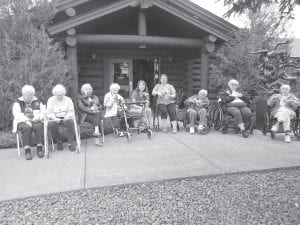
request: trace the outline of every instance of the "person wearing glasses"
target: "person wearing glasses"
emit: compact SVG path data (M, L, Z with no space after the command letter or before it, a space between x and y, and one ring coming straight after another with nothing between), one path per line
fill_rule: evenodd
M248 106L250 102L249 98L248 98L238 91L239 82L235 79L231 79L228 83L228 88L221 98L221 101L225 104L227 112L232 115L234 119L237 123L239 128L240 129L243 136L243 137L247 138L249 136L249 132L251 121L251 111L249 107Z

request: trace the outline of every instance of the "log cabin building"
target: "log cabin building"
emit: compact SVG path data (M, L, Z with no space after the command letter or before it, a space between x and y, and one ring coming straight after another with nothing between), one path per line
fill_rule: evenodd
M201 87L207 89L213 85L209 73L209 57L221 43L228 41L229 33L238 28L188 0L61 0L56 3L57 13L47 30L51 37L61 41L64 45L71 60L71 74L74 78L74 90L76 94L83 83L91 83L94 89L94 93L103 99L104 94L109 91L109 85L114 82L120 83L121 89L120 93L125 97L129 97L130 93L136 86L137 81L142 79L147 82L150 91L158 81L160 73L167 73L170 82L177 90L183 90L189 95L198 92Z

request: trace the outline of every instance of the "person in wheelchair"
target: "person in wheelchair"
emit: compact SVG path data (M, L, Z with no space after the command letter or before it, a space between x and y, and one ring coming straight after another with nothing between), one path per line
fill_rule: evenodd
M112 83L110 86L110 92L106 93L104 99L105 114L104 117L107 118L111 118L112 124L114 129L118 129L125 130L125 122L123 117L121 120L113 119L118 116L119 117L123 116L124 111L123 113L122 105L126 111L127 108L124 104L125 102L123 97L119 94L118 93L120 89L120 85L116 83ZM120 136L124 136L123 132L118 132Z
M147 85L145 81L141 80L139 81L138 81L136 89L133 92L131 97L131 101L133 102L137 102L146 101L145 110L146 120L148 125L152 124L152 112L150 106L149 108L150 102L150 98ZM143 106L142 106L135 104L133 105L131 105L131 109L129 109L133 112L142 112Z
M176 108L175 101L176 93L175 89L172 85L167 83L169 77L165 74L161 74L160 80L161 82L160 84L156 84L154 88L153 89L152 94L153 96L157 96L157 104L158 110L161 114L161 122L163 130L163 132L167 133L167 114L170 114L169 115L173 130L172 131L173 134L177 133L177 127Z
M207 91L203 89L201 90L200 90L198 94L190 97L186 99L184 103L187 108L187 113L189 117L190 127L190 134L194 134L195 132L195 121L199 115L200 120L197 129L199 133L203 133L204 130L207 129L207 108L209 104L209 101L207 97Z
M102 136L101 135L99 127L100 127L101 116L102 108L100 104L99 99L96 95L93 95L93 89L91 85L87 83L87 84L82 85L81 90L81 95L78 96L77 99L79 115L79 124L85 121L91 122L93 125L94 129L93 136L96 137L95 140L95 145L100 147L103 146L103 145L98 137Z
M63 150L62 137L59 131L59 125L62 124L67 128L67 132L68 146L70 151L75 151L76 149L74 143L75 130L74 125L75 113L73 104L72 99L66 96L66 88L61 84L57 84L52 90L53 96L48 99L47 104L47 116L49 120L49 127L54 140L57 144L57 150Z
M280 124L282 123L283 125L284 130L285 134L285 140L286 144L291 142L290 134L289 136L290 130L290 120L295 118L296 116L295 110L300 106L300 101L294 94L290 93L290 89L291 89L289 85L284 84L280 88L280 93L278 94L274 94L268 99L267 104L268 106L272 107L271 113L271 117L272 116L277 119L276 123L272 126L271 131L272 132L277 132Z
M239 83L236 79L231 79L228 83L228 85L229 89L225 91L225 92L221 97L221 102L225 104L227 112L232 115L234 119L237 123L239 128L240 129L243 136L243 137L247 138L249 135L249 131L251 124L251 111L248 105L250 102L249 98L248 98L241 93L237 91L237 90Z
M18 98L14 104L12 110L14 118L13 125L14 125L13 132L21 131L22 135L22 139L23 145L25 152L25 160L31 160L32 158L30 146L31 137L33 131L34 133L37 145L37 154L40 159L44 156L43 145L43 122L42 124L44 106L41 102L35 95L35 90L33 86L29 85L24 85L22 88L22 97Z

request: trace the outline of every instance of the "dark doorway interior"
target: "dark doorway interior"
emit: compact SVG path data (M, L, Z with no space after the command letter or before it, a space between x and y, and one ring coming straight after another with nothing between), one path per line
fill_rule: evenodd
M150 96L152 96L151 94L152 90L154 87L154 60L150 59L135 59L137 60L133 60L133 89L135 89L139 80L144 80L147 84L149 91Z

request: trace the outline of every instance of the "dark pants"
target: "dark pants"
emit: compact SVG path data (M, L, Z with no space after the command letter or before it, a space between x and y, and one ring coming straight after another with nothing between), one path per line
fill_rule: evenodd
M234 116L235 121L239 124L243 123L247 126L249 126L251 121L251 110L247 107L240 107L242 108L236 107L228 107L227 110L228 114L229 113Z
M161 104L158 105L158 110L161 114L161 119L167 119L167 115L169 114L170 119L171 123L172 121L176 121L176 108L175 103L172 103L167 105Z
M98 113L91 114L87 114L83 113L81 114L81 118L80 122L82 123L82 122L86 121L93 124L94 128L96 126L100 126L101 114L101 112L96 112Z
M67 119L69 120L61 120L60 122L52 121L49 122L49 127L51 131L51 135L52 135L54 140L56 143L61 142L62 142L62 137L59 131L59 125L64 125L67 129L67 133L68 143L71 144L74 142L75 129L74 128L74 123L72 119Z
M24 122L20 122L22 123L18 123L18 129L22 134L22 141L24 146L30 146L30 144L32 132L34 132L35 138L37 140L35 140L37 144L42 144L43 142L43 123L41 122L32 122L32 126L30 126Z

